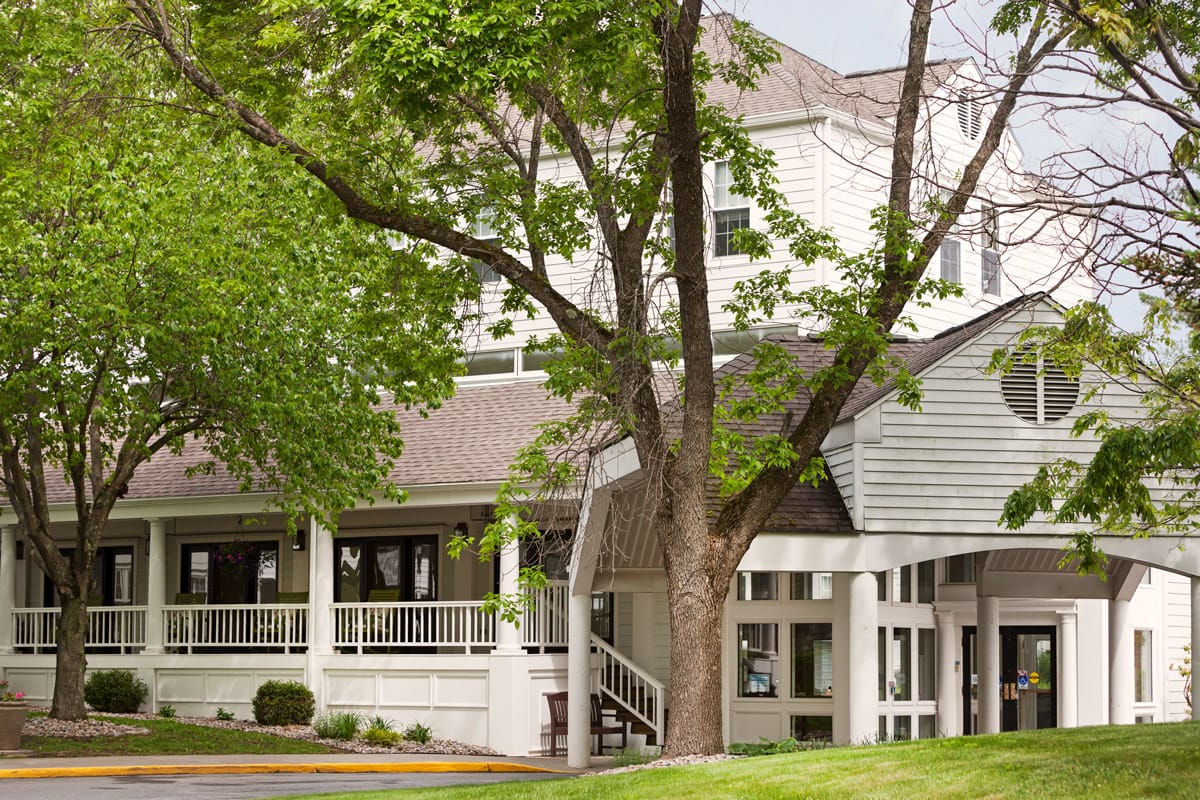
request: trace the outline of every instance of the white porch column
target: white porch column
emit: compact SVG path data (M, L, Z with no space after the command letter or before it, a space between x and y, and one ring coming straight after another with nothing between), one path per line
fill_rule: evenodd
M962 718L960 703L962 688L958 666L961 650L961 639L955 636L956 630L954 612L950 611L935 611L937 644L937 732L939 736L961 736Z
M999 733L1001 726L1001 661L999 627L1000 602L998 597L979 595L977 599L977 648L978 670L977 708L978 712L978 733Z
M878 735L878 607L876 578L873 572L850 573L848 597L849 602L848 661L844 668L848 677L848 694L849 744L859 744L875 741Z
M0 655L13 654L13 641L12 612L15 607L16 589L16 546L15 527L11 525L0 526Z
M590 763L591 724L590 717L591 667L590 641L591 637L591 593L572 593L569 597L568 644L568 670L567 687L569 695L568 706L567 758L569 768L586 769Z
M1200 578L1193 577L1190 582L1191 590L1191 636L1190 641L1193 672L1199 662L1196 655L1200 652ZM1200 700L1195 689L1196 682L1193 680L1193 700L1191 709L1192 719L1200 719Z
M1133 666L1132 633L1129 620L1129 600L1109 600L1109 724L1130 724L1134 723L1132 705L1134 688L1133 683Z
M148 518L149 532L147 567L147 594L146 645L143 652L147 654L160 654L164 653L163 642L163 608L166 603L167 572L165 534L165 521L159 518Z
M1049 676L1056 686L1059 705L1058 726L1064 728L1076 727L1078 723L1078 672L1077 615L1075 611L1059 613L1058 676Z
M499 555L499 594L503 597L517 595L520 591L518 580L520 568L520 542L515 539L506 543L501 547ZM522 654L522 634L516 622L509 622L497 616L496 623L496 643L495 654ZM509 520L515 527L517 521Z
M333 653L331 632L334 577L337 567L334 563L333 537L329 531L314 520L309 521L309 546L311 550L309 562L309 591L308 652L312 655L329 655ZM309 686L316 692L320 682L317 675L309 675ZM318 698L318 708L323 707Z

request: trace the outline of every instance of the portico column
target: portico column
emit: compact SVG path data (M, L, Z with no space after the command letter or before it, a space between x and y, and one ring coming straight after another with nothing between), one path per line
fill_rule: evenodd
M309 591L308 650L311 655L332 655L331 630L332 623L333 585L337 568L334 562L333 535L314 519L309 522L309 540L311 550L309 564ZM310 687L315 688L320 682L310 675Z
M149 525L149 534L147 568L147 611L145 635L146 645L143 652L147 654L160 654L164 653L163 640L163 608L166 602L166 582L167 576L165 534L165 521L158 518L146 519Z
M520 541L515 539L502 544L499 555L499 594L503 597L513 597L520 592L518 580L520 569ZM496 643L495 654L522 654L522 635L516 621L508 621L498 617L496 621ZM511 524L515 527L517 521L511 520Z
M875 741L878 735L878 608L876 576L871 571L849 574L849 589L848 662L844 668L848 676L848 694L849 744L859 744Z
M1000 684L1001 680L1001 661L999 628L1000 602L998 597L978 595L977 603L978 710L978 733L999 733L1001 726Z
M1129 600L1109 600L1109 724L1130 724L1134 723L1132 710L1133 688L1133 665L1132 636L1129 620Z
M568 674L567 678L568 706L567 760L569 767L577 769L588 768L590 760L591 629L591 593L572 593L569 598L568 639Z
M1191 588L1191 655L1193 672L1200 663L1197 656L1200 652L1200 578L1193 577L1190 582ZM1197 682L1193 679L1193 701L1191 705L1192 719L1200 719L1200 706L1195 689Z
M14 653L13 644L12 611L15 607L16 587L16 546L15 527L11 525L0 526L0 654L10 654Z
M1057 688L1059 707L1058 726L1066 728L1078 726L1078 672L1076 611L1059 613L1058 676L1044 676L1052 680Z
M935 611L937 643L937 724L939 736L954 736L961 735L962 714L960 713L959 700L961 696L961 686L958 673L955 668L961 649L961 641L954 636L956 631L954 612L950 611Z

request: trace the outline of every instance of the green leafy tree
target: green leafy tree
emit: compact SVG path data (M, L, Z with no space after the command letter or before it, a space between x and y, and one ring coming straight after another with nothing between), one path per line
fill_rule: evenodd
M489 323L493 337L512 331L515 316L541 308L559 332L537 346L563 353L548 366L548 389L577 402L578 415L569 425L552 428L520 460L498 511L516 511L521 524L491 526L479 546L486 554L512 538L537 534L527 509L546 492L581 478L577 467L551 456L588 431L631 436L646 481L646 502L665 565L671 622L672 706L666 754L721 752L721 615L734 570L768 516L797 481L823 477L819 448L856 381L864 374L880 379L898 368L885 357L888 337L908 302L950 290L922 278L942 239L966 206L1031 70L1058 43L1035 15L1014 57L1014 78L996 91L993 114L945 203L933 208L913 203L931 2L914 3L909 57L897 100L887 205L876 217L877 246L854 256L790 211L774 182L772 154L753 144L739 120L706 95L713 80L748 88L777 56L768 41L726 16L701 21L701 1L513 0L465 3L277 0L256 6L216 2L171 12L151 0L127 0L131 21L124 27L152 40L193 92L180 100L228 120L249 138L288 156L343 204L347 215L403 235L406 246L438 245L444 257L428 267L439 275L469 274L481 261L505 279L500 316ZM796 293L786 269L743 284L733 312L747 326L785 308L826 329L832 365L805 375L770 345L758 348L757 368L742 387L713 379L704 164L728 161L735 189L762 209L767 227L737 233L737 248L756 257L766 255L772 241L787 241L798 266L828 258L848 280L845 288ZM806 414L776 436L736 434L740 422L777 411L799 391L813 396ZM698 46L704 24L727 40L727 59L708 56ZM663 362L677 365L679 393L662 394L656 373ZM571 262L576 279L564 280L546 267L555 256ZM720 506L710 514L706 498L713 480L720 484ZM483 216L495 235L479 236L472 224ZM915 403L915 385L900 371L908 400ZM580 294L579 283L604 290Z
M350 221L269 150L247 151L245 141L216 120L160 113L172 99L154 80L155 69L80 13L78 4L39 0L0 7L0 409L0 456L6 505L61 598L52 717L75 719L84 717L85 638L93 562L114 505L128 490L141 464L199 441L210 459L194 470L228 469L246 489L271 492L289 519L310 514L330 523L325 510L345 508L384 489L387 469L402 448L395 420L365 378L384 373L396 387L398 403L434 403L448 391L458 357L456 291L392 250L378 229ZM67 498L75 509L73 529L65 540L56 540L50 505Z

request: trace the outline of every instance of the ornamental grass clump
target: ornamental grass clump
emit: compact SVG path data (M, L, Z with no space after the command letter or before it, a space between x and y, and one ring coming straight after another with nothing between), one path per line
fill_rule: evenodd
M305 725L312 721L315 708L315 699L311 691L301 683L294 681L265 681L258 689L252 703L254 718L261 725Z
M312 723L314 732L321 738L349 741L354 737L362 726L363 720L362 716L353 712L334 712L320 714Z

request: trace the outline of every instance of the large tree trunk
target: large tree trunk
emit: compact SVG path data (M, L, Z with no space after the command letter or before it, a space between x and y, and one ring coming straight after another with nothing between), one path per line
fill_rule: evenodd
M706 556L707 525L702 520L676 520L675 546L665 556L670 614L671 710L663 756L671 757L693 754L714 754L724 752L722 681L722 615L730 581L714 574L723 569Z
M63 604L56 630L56 677L50 717L66 720L80 720L86 718L86 707L84 699L84 689L86 665L85 647L87 631L87 606L85 597L63 596Z

